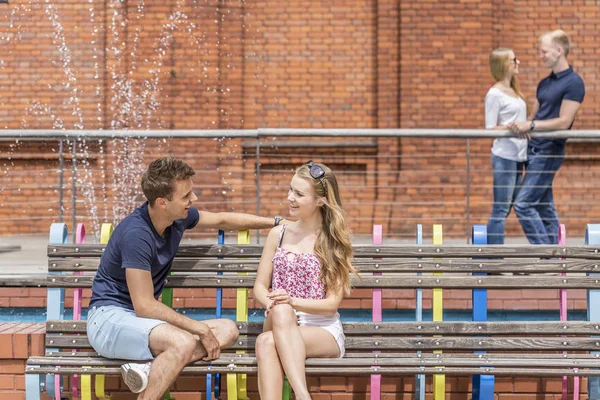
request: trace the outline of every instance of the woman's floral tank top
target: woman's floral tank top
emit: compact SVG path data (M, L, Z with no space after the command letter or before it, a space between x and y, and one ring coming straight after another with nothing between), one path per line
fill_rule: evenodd
M292 297L307 299L325 299L325 293L322 282L319 278L321 270L320 262L314 253L294 253L280 246L287 226L283 224L280 234L278 247L272 261L273 262L272 285L273 290L283 289Z

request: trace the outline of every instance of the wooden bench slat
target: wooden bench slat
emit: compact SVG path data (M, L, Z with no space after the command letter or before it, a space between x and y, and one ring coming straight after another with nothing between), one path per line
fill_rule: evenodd
M29 287L38 288L47 286L47 274L30 274L26 275L14 274L2 274L0 277L0 287Z
M600 335L600 323L585 321L552 321L522 322L505 321L501 322L383 322L379 323L365 322L342 322L345 335L367 334L378 335L392 334L441 335L445 334L462 335L482 335L486 334L505 335L532 334L558 334L572 335L579 334ZM56 320L46 322L46 333L86 333L86 321L63 321ZM260 322L236 322L241 335L250 334L257 335L262 332L264 325Z
M351 358L310 358L306 360L306 366L324 366L335 367L339 366L368 367L373 365L384 366L423 366L434 367L438 366L485 367L548 367L549 359L521 359L518 354L512 354L511 357L492 359L473 354L469 357L457 358L448 357L444 358L433 357L425 358L415 354L406 357L384 358L377 358L375 354L363 353ZM27 363L37 365L72 366L119 366L128 361L124 360L110 360L100 357L31 357ZM557 353L551 362L553 368L600 368L600 358L576 358L566 359ZM256 357L245 355L239 358L237 354L223 354L220 358L209 362L198 361L189 365L193 366L220 365L228 365L232 363L236 365L256 365Z
M379 360L391 358L396 358L400 359L417 357L424 360L433 360L438 363L441 359L443 364L447 364L450 360L469 359L475 358L482 360L510 360L514 359L525 360L545 360L546 363L551 363L555 360L581 360L587 365L587 361L600 359L594 354L573 352L565 354L559 352L553 353L521 353L516 354L512 353L492 353L488 352L483 355L470 353L444 353L440 354L426 353L418 353L395 352L375 353L366 351L360 352L356 351L350 351L345 353L343 360L349 360L350 364L355 359L367 359L374 360L375 358ZM96 359L100 362L107 363L107 362L124 363L128 361L111 360L106 359L93 352L84 352L59 351L46 353L43 357L38 356L30 357L28 361L29 364L37 364L37 358L46 360L41 364L50 365L54 365L59 360L72 358L80 361L75 365L87 365L87 359ZM247 358L253 358L252 354L241 355L236 353L226 353L229 349L222 353L224 358L226 354L242 362ZM113 365L111 364L98 364L101 365Z
M434 374L461 375L485 374L503 376L600 376L600 369L554 368L515 368L509 367L503 368L457 367L360 367L342 366L334 368L328 367L314 367L306 366L307 375L332 376L365 375L374 373L382 375L396 376L422 374L430 375ZM257 366L248 366L233 365L229 366L186 366L181 373L185 375L191 374L195 375L211 373L231 373L257 375ZM76 367L61 367L59 370L61 375L88 374L120 375L120 368L108 367L82 368ZM50 374L58 372L55 368L50 366L44 367L36 367L28 364L25 371L26 374Z
M355 257L383 258L387 257L408 258L421 258L428 257L443 258L447 256L454 258L517 258L521 257L534 258L567 258L600 259L600 246L573 246L539 245L535 246L523 245L488 245L484 246L464 245L446 245L442 246L428 245L353 245ZM262 253L262 245L181 245L176 255L180 257L235 257L239 258L250 257L260 257ZM83 245L48 245L48 257L84 257L101 255L105 245L91 244Z
M501 260L417 260L391 259L374 261L366 259L357 259L354 265L360 272L404 272L408 273L423 272L455 272L459 273L476 272L548 273L571 272L600 272L600 267L598 262L574 260L539 260L523 259ZM239 260L186 259L176 258L173 263L172 272L213 272L217 271L230 272L256 272L259 259ZM95 272L99 265L99 258L83 258L79 259L67 258L50 258L48 262L48 270L52 272L73 272L80 271Z
M523 276L516 280L512 277L502 276L412 276L387 274L383 277L379 276L364 276L360 279L352 276L352 284L357 288L380 288L384 289L419 288L429 289L434 288L461 289L486 288L491 289L517 289L521 288L538 289L600 289L600 278L592 276ZM174 275L169 277L165 286L169 288L251 288L254 283L255 276L251 275L239 276L227 275L205 274L207 275L183 276ZM76 288L88 288L92 286L93 275L48 275L47 287Z
M378 337L366 336L347 336L345 344L347 350L474 350L519 350L523 351L542 350L600 350L600 339L580 337L561 338L557 337L485 337L481 338L445 336L441 337L408 337L386 336ZM74 336L46 335L46 346L54 348L91 348L86 335ZM239 337L231 349L253 350L256 336Z

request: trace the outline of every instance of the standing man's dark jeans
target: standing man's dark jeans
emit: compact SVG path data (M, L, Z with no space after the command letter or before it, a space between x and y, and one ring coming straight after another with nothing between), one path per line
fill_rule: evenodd
M514 208L526 236L531 244L557 244L559 224L558 217L555 207L552 190L552 183L556 173L564 161L565 153L564 145L551 152L542 152L532 147L528 148L528 158L525 175L515 201Z
M504 244L505 232L505 221L509 214L521 185L522 173L524 162L520 162L506 159L492 154L491 159L493 170L493 190L494 200L491 217L488 222L487 229L488 240L487 244Z

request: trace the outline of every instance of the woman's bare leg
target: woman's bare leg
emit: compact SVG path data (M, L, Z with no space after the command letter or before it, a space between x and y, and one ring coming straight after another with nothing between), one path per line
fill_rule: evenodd
M339 350L336 342L332 335L322 328L314 327L299 327L297 323L297 317L292 307L285 304L281 304L272 308L269 314L272 324L272 334L281 365L295 394L297 400L311 399L306 383L305 364L306 356L317 357L339 357Z
M261 400L281 400L284 377L282 366L276 349L272 331L267 331L259 335L255 344L258 369L258 387Z

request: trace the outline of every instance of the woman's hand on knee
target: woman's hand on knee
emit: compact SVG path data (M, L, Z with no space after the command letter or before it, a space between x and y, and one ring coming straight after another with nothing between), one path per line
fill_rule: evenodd
M271 300L271 304L275 305L282 304L288 304L293 307L293 302L294 298L289 295L286 291L282 289L278 289L268 294L267 297Z

